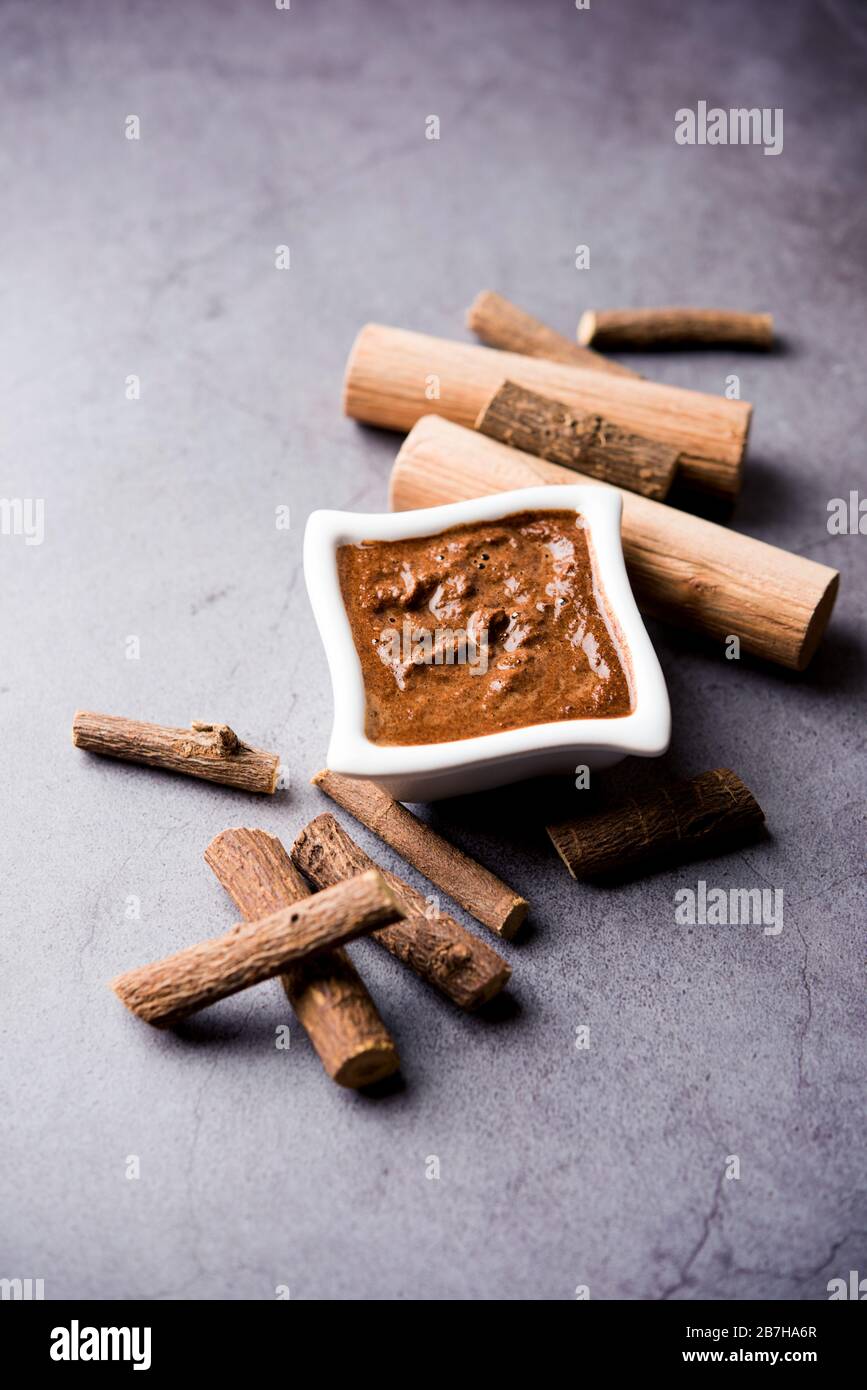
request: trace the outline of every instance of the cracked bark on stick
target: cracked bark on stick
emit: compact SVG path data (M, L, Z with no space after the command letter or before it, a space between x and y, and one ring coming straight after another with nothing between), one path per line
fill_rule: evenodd
M512 971L507 963L497 952L446 914L436 910L416 890L395 875L381 869L383 877L396 896L405 916L372 934L371 938L464 1010L472 1010L496 996L507 983ZM300 832L289 853L293 863L321 890L371 866L373 862L329 813L318 817Z
M280 767L280 756L242 743L228 725L194 721L189 728L164 726L88 711L77 711L73 722L72 739L75 746L104 756L163 769L252 792L272 794L277 790Z
M668 783L650 796L632 800L614 811L577 818L546 827L549 837L573 879L617 878L655 867L684 861L757 838L764 828L764 814L753 795L737 775L729 769L717 769L687 780Z
M125 1005L142 1020L160 1027L171 1026L195 1011L272 977L306 956L331 949L400 918L401 908L382 876L374 868L250 924L241 923L222 936L204 941L170 957L127 972L113 980L110 985Z
M364 983L344 949L337 949L290 965L279 977L297 1018L306 1031L329 1076L341 1086L356 1088L377 1082L397 1072L400 1056ZM222 831L209 845L203 856L246 920L261 918L311 894L308 883L292 864L281 841L260 829L239 828Z
M480 413L475 425L479 432L504 444L562 466L658 500L666 498L673 482L679 458L677 450L667 445L623 429L598 415L584 413L506 380Z
M345 777L324 769L313 777L312 782L368 828L482 923L504 939L511 939L524 921L528 907L527 901L485 868L442 837L374 783Z

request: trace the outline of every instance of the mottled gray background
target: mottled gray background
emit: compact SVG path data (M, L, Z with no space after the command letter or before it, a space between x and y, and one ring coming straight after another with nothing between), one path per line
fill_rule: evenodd
M282 1283L299 1299L568 1299L586 1282L593 1298L824 1299L829 1278L867 1267L863 1126L863 874L865 537L827 535L827 499L864 485L865 17L847 3L602 3L406 3L294 0L288 13L268 3L20 4L0 6L2 495L45 498L45 544L0 536L2 771L2 1276L44 1277L47 1296L271 1298ZM804 678L757 666L654 627L675 710L671 770L733 765L762 799L773 835L749 851L603 892L573 885L540 831L545 806L576 806L571 788L532 787L436 807L435 821L533 900L533 930L511 948L513 1005L483 1020L463 1017L367 942L353 952L402 1050L405 1085L374 1099L331 1086L297 1024L289 1054L273 1046L287 1010L277 983L228 1002L168 1037L140 1026L105 988L110 975L228 927L234 910L201 858L209 838L229 824L259 824L288 840L325 802L305 781L323 760L330 720L330 688L299 572L304 517L316 506L382 509L397 440L341 418L341 371L355 331L368 317L462 338L465 306L489 285L570 333L584 306L678 301L773 309L786 345L769 357L704 352L636 360L657 379L717 392L733 370L757 408L738 528L840 567L843 593L828 641ZM77 705L168 722L225 718L255 742L282 749L295 781L290 794L266 801L85 756L68 742ZM675 926L672 893L702 877L715 886L784 888L784 933ZM674 110L697 103L784 107L784 153L674 145ZM604 779L603 800L654 780L660 768L626 764ZM575 243L591 245L591 270L574 269ZM575 1051L576 1024L591 1024L591 1051ZM291 271L274 270L274 247L291 245ZM127 374L141 375L141 401L124 399ZM277 531L274 507L290 504L293 528ZM127 114L141 117L141 141L123 138ZM440 115L441 141L424 139L426 115ZM741 1181L722 1179L729 1154L740 1156ZM126 920L127 895L141 898L141 920ZM442 1178L425 1180L425 1157L436 1154ZM140 637L140 660L125 659L127 636Z

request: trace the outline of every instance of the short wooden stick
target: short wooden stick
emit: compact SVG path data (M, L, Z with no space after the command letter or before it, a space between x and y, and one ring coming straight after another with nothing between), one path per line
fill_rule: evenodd
M764 827L764 814L751 792L736 774L728 769L716 769L688 780L668 783L646 798L632 800L614 811L577 818L546 827L549 837L572 877L583 880L630 875L640 869L684 861L756 838Z
M455 920L428 903L418 891L385 869L381 874L397 898L404 917L372 933L371 938L462 1009L472 1010L491 999L503 989L512 974L508 963L484 941L467 931ZM290 851L292 862L321 890L371 866L373 862L329 814L319 816L300 832Z
M89 711L77 711L73 722L72 739L75 746L102 755L171 771L253 792L273 794L277 788L280 765L280 756L242 743L228 725L194 721L190 728L162 726Z
M482 291L467 311L467 324L485 344L495 348L617 375L635 377L639 375L630 368L617 363L555 331L502 296L492 291Z
M492 873L446 840L374 783L345 777L324 769L313 777L312 782L385 842L484 925L503 938L511 940L524 920L528 909L528 903Z
M679 457L677 451L670 446L624 430L599 416L576 411L566 405L507 381L502 384L480 413L475 426L481 433L502 443L557 464L658 500L666 498L674 479Z
M710 308L661 307L657 308L588 310L580 317L576 340L586 348L591 343L600 348L621 349L630 348L643 349L695 344L734 346L766 350L773 346L774 329L772 314L734 311Z
M382 1080L398 1071L400 1056L364 983L345 950L339 949L304 959L288 967L279 978L298 1019L306 1031L329 1076L340 1085L356 1089ZM309 895L309 885L290 860L280 841L261 829L231 828L216 836L205 851L205 859L246 920L257 920Z
M251 924L239 924L223 936L204 941L165 959L127 972L111 982L111 986L125 1005L142 1020L161 1027L169 1026L198 1010L280 973L308 955L328 950L397 920L402 913L396 899L381 875L373 869L337 885L328 892L313 895Z
M622 539L626 562L637 601L644 612L724 641L737 636L741 650L787 667L803 670L814 654L828 622L839 584L838 571L623 489ZM391 474L390 500L395 510L418 508L546 483L601 483L540 460L432 415L415 426L402 446Z
M503 380L508 379L578 410L602 416L620 427L669 445L681 455L679 470L685 483L731 499L740 490L742 465L752 407L748 403L545 360L368 323L357 336L346 367L343 404L348 415L376 426L407 431L425 414L434 413L470 428Z

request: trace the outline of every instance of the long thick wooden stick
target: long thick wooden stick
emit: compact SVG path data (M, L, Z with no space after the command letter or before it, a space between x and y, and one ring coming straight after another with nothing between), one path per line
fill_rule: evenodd
M245 745L228 725L196 721L188 728L164 726L88 711L77 711L74 717L72 739L75 746L101 755L159 768L253 792L272 794L277 790L280 767L279 755Z
M640 375L630 368L606 358L600 353L579 345L493 291L481 291L467 312L467 324L485 344L494 348L565 363L592 370L607 372L614 375L638 377Z
M496 996L509 980L512 971L506 961L484 941L469 932L447 914L428 904L419 892L393 874L382 869L382 875L400 903L404 918L373 933L371 938L464 1010L472 1010ZM290 851L293 863L321 890L369 868L373 862L329 813L319 816L300 832Z
M824 633L836 596L840 576L836 570L622 489L624 554L637 601L644 611L680 626L694 628L720 640L737 635L743 650L787 667L804 670ZM390 501L396 511L417 508L545 483L600 483L513 449L435 416L429 416L417 423L400 450L391 475Z
M311 780L331 798L398 852L410 863L475 917L498 935L511 940L527 914L528 903L492 873L442 837L374 783L345 777L324 768Z
M742 312L709 308L662 307L658 308L589 310L582 315L578 325L577 341L586 351L591 343L600 347L615 348L652 348L694 344L713 344L738 346L756 349L769 349L773 344L773 317L767 313Z
M346 952L340 948L290 965L282 974L280 980L297 1017L307 1033L329 1076L338 1084L352 1088L369 1085L395 1073L399 1067L399 1054L365 985ZM280 841L261 829L233 828L218 834L205 850L205 859L246 920L257 920L309 895L309 885L292 863Z
M597 414L627 430L670 445L681 454L680 471L686 483L729 498L738 493L752 406L745 402L619 376L369 323L358 335L346 366L343 404L348 415L376 426L407 431L424 415L432 412L464 426L472 426L489 399L506 378L581 411Z
M170 1026L196 1011L277 974L305 956L336 947L397 920L402 911L393 892L374 868L339 884L327 892L314 894L258 921L237 926L222 936L207 940L162 960L127 972L111 982L111 987L126 1006L144 1021L161 1027Z

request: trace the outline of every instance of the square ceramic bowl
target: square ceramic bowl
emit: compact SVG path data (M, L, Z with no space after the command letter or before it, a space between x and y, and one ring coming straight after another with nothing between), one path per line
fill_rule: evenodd
M666 752L670 735L670 707L663 673L633 597L625 568L620 537L622 501L618 491L605 485L575 485L527 488L420 510L381 514L317 511L309 517L304 538L304 569L307 588L328 661L334 698L334 721L326 762L331 770L349 777L372 780L401 801L426 801L481 790L535 776L573 772L582 763L592 770L605 768L630 754L651 758ZM338 547L367 540L390 541L432 535L458 525L495 520L523 511L573 510L586 520L597 586L601 588L605 610L616 631L630 678L633 706L631 714L612 718L587 718L550 722L448 742L417 745L379 745L365 735L365 692L362 671L340 589L336 555Z

